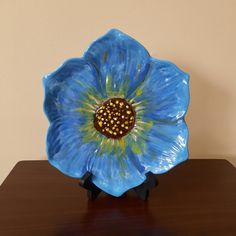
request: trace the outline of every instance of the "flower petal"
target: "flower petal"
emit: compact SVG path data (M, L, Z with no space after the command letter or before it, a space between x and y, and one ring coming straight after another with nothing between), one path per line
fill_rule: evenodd
M146 178L145 173L144 175L144 170L135 159L131 159L129 155L118 158L114 155L104 155L94 159L91 167L91 171L93 174L92 180L94 184L104 191L112 195L117 197L122 195L126 191L143 183Z
M187 110L189 102L189 75L182 71L176 66L170 62L158 60L152 58L151 61L150 70L147 78L139 89L134 96L137 96L134 101L144 103L144 113L143 111L144 120L158 120L164 122L176 121L184 116Z
M146 149L144 153L140 155L136 155L139 160L141 164L145 169L145 173L150 171L153 173L158 174L166 172L178 164L184 161L188 158L188 149L187 145L188 139L188 130L185 121L181 119L175 123L166 124L162 123L158 123L154 124L152 128L148 132L148 137L146 141Z
M50 122L62 116L67 116L71 117L75 116L79 116L78 108L83 107L85 103L88 99L88 93L91 93L92 88L94 95L99 94L101 90L100 86L96 77L96 73L93 67L90 66L86 61L82 59L77 58L68 60L62 65L54 72L44 77L44 82L45 91L44 110ZM91 99L91 106L94 102L94 99Z
M44 109L46 114L50 122L50 125L47 136L47 155L50 163L64 173L73 177L82 177L85 172L87 171L86 166L90 158L94 158L94 153L97 146L95 142L83 142L84 134L81 130L81 127L92 121L93 109L90 107L86 107L88 102L91 107L95 103L94 97L88 97L91 96L99 96L95 93L100 93L100 88L96 77L96 73L93 68L83 59L71 59L67 61L54 72L48 75L44 79L45 94ZM80 112L79 109L91 109L91 116L88 116L86 112Z
M68 119L68 117L66 121L62 119L56 121L52 123L49 129L47 139L47 153L49 162L55 167L65 174L74 177L80 178L86 173L88 164L95 156L95 151L97 146L96 143L84 143L82 140L83 136L81 132L78 132L78 124L76 119Z
M101 83L101 87L106 88L106 95L109 96L109 89L116 91L123 90L125 96L128 96L144 79L149 67L149 61L150 57L146 49L142 45L132 38L118 30L114 29L109 31L106 35L96 40L88 49L84 54L84 58L91 62L92 65L96 68L97 72L99 78ZM110 77L111 79L111 85L107 88L107 84Z

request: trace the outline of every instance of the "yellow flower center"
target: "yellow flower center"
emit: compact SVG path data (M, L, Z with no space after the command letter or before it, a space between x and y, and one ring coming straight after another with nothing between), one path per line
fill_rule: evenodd
M98 131L104 135L109 138L118 139L126 135L134 127L135 123L135 112L131 104L128 103L125 99L121 98L111 98L103 103L95 112L94 115L94 126Z

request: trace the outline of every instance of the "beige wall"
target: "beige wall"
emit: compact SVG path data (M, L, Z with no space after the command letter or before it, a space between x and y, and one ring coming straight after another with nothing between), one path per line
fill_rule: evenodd
M190 157L217 158L227 158L236 164L236 105L236 0L194 0L152 0L139 0L97 1L85 0L0 0L0 100L1 111L0 116L0 182L4 179L16 162L25 159L45 159L45 135L48 124L42 110L43 93L42 82L42 76L56 68L64 59L72 57L79 57L88 46L90 42L106 32L109 28L117 28L129 34L139 40L149 51L155 57L171 60L191 75L191 103L187 119L190 132L189 146L190 150Z

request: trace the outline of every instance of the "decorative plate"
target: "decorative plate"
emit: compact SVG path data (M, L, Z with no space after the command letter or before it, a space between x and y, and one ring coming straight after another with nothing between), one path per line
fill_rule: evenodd
M50 123L47 138L47 153L49 162L63 173L71 177L80 178L88 171L92 173L92 182L105 192L114 196L119 196L128 190L141 184L145 181L147 172L158 174L166 172L188 158L187 142L188 138L188 130L184 119L189 103L189 75L184 72L171 62L152 58L144 47L134 39L118 30L112 29L105 35L93 42L81 58L75 58L67 60L57 69L44 77L45 98L44 109Z

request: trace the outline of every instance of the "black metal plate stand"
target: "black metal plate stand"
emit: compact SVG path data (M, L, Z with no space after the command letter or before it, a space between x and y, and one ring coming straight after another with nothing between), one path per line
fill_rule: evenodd
M140 185L132 189L136 192L136 193L140 199L145 200L147 200L149 196L150 190L158 185L158 181L156 177L153 173L150 172L146 174L146 180ZM92 173L88 172L86 172L84 176L81 179L79 185L87 190L87 194L89 199L91 200L95 200L102 191L102 190L95 185L93 183L91 179L92 177Z

